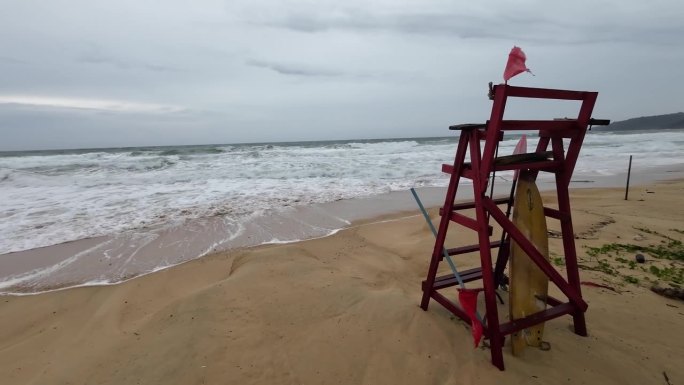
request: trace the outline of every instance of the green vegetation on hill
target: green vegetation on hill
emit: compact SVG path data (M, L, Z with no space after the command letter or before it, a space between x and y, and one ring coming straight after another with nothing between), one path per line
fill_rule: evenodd
M623 131L628 130L651 130L674 129L684 128L684 112L678 112L678 113L641 117L615 122L603 127L595 127L596 130Z

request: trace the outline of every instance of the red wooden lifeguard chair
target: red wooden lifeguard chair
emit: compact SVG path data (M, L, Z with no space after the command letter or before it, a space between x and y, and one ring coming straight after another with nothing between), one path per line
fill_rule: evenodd
M489 89L493 104L490 119L484 124L468 124L449 127L461 131L453 165L445 164L441 170L451 175L444 205L440 211L441 219L427 276L422 283L423 294L420 308L427 310L431 298L468 323L472 321L465 311L438 291L458 284L453 274L436 277L437 271L442 258L445 240L450 223L454 222L468 230L477 231L479 243L446 250L450 256L479 251L481 267L461 272L461 279L466 282L482 279L486 310L484 336L490 340L491 362L504 371L503 348L505 336L549 320L565 315L573 316L575 334L587 336L584 313L587 307L581 292L568 188L583 140L590 125L606 125L609 121L592 119L591 116L598 93L594 92L518 87L501 84ZM497 199L486 195L489 178L493 172L523 169L554 174L559 209L543 207L546 216L560 221L567 279L560 275L535 247L514 225L507 215L497 205L511 203L509 197ZM489 219L494 220L530 257L549 279L567 298L567 302L547 296L546 301L550 308L520 319L500 323L495 296L507 261L510 241L490 240L493 230ZM576 119L544 120L504 120L504 111L508 98L530 98L580 101L581 105ZM540 138L535 152L524 156L509 157L505 163L495 155L505 131L536 130ZM474 201L455 204L460 178L472 179ZM500 248L497 260L497 272L493 270L491 249ZM459 212L467 209L475 209L475 219ZM470 162L466 162L466 152L470 152Z

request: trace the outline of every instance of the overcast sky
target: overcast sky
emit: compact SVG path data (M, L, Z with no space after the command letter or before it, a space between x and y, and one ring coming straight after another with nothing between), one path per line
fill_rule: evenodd
M684 54L684 2L677 0L470 1L406 0L287 1L276 0L204 1L79 0L63 1L3 0L0 20L0 150L283 141L449 135L449 124L485 121L491 106L485 95L488 81L500 82L509 50L515 45L523 47L534 75L522 74L509 81L515 85L599 91L594 117L621 120L633 117L682 111ZM531 113L532 105L511 106L521 113ZM551 115L563 116L566 106L553 107Z

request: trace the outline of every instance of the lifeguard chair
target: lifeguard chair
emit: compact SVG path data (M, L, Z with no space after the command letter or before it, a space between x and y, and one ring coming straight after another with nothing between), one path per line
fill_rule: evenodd
M451 221L457 223L459 231L476 231L478 238L477 244L447 249L448 256L452 256L479 251L480 267L461 272L459 277L465 282L482 280L486 312L484 317L483 334L490 341L491 363L504 371L503 348L505 336L558 317L569 315L573 317L575 334L586 336L587 332L584 314L588 307L582 296L579 277L568 187L586 132L591 125L606 125L609 121L590 118L598 93L594 92L518 87L502 84L490 88L490 97L493 101L491 116L485 124L452 125L449 129L461 131L453 164L443 164L442 171L451 175L444 204L440 211L441 219L426 279L422 283L422 294L421 308L426 311L432 298L456 316L469 323L471 319L463 309L443 295L440 290L456 285L458 281L454 274L437 276L438 267L443 258L443 249ZM492 173L508 170L530 170L536 178L539 171L554 174L559 209L544 207L544 216L560 221L567 277L563 277L518 229L498 205L513 203L509 197L496 199L487 195L488 184ZM500 322L496 301L496 288L501 285L511 237L568 299L561 300L548 296L544 299L549 307L544 310L520 319ZM582 102L576 118L555 120L504 120L504 112L508 98L571 100ZM504 161L495 155L506 131L535 130L540 139L535 152ZM474 201L465 203L455 203L461 178L472 180ZM503 241L490 239L494 230L489 220L496 222L508 236ZM495 271L491 250L499 248ZM475 218L460 213L467 209L475 209ZM470 162L466 162L466 153L470 153Z

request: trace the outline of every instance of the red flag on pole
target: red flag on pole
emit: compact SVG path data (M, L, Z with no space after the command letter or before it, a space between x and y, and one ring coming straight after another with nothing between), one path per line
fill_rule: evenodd
M514 46L509 54L508 61L504 72L504 76L505 83L511 78L523 72L531 72L526 66L526 56L522 49L516 46Z
M478 346L483 334L483 326L481 322L477 317L477 297L482 288L477 289L459 289L458 292L459 301L464 311L471 318L471 331L473 338L475 347Z

